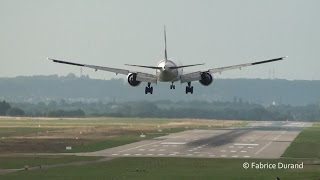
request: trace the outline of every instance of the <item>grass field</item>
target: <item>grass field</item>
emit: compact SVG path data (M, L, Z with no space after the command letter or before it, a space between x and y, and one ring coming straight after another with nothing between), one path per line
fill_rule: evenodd
M0 174L2 169L11 168L21 168L26 165L33 166L68 163L73 162L90 161L90 164L64 166L64 167L45 168L27 171L19 171L12 173L0 175L0 179L13 180L20 179L31 180L44 179L137 179L165 179L167 180L176 179L248 179L257 180L282 178L281 179L293 179L320 180L320 165L319 156L320 148L319 144L320 134L320 123L314 124L312 128L307 128L301 133L287 150L281 159L274 160L260 159L217 159L195 158L132 158L118 158L102 162L97 162L98 157L54 156L34 156L4 157L6 153L19 152L65 152L65 145L72 145L74 152L83 152L92 151L117 146L128 143L141 140L139 135L142 133L147 134L147 138L151 138L187 129L198 128L208 129L220 127L239 126L243 126L245 122L237 121L222 121L200 120L182 119L184 120L148 119L110 118L86 119L12 119L0 118L0 134L1 138L0 145ZM304 162L304 169L276 169L272 170L260 169L243 169L243 162L270 163L295 163ZM25 148L27 149L13 150L18 148Z
M315 124L311 127L304 129L295 140L289 147L283 155L283 157L298 158L316 158L320 159L320 123L313 123ZM320 174L320 170L319 168L319 172Z
M68 156L60 156L56 155L58 156L31 156L23 157L25 156L9 157L0 157L0 169L15 169L24 168L25 166L34 167L32 166L47 165L58 164L74 162L85 161L90 161L100 159L100 157L88 157Z
M183 179L254 179L259 180L280 178L283 179L311 180L312 179L317 180L320 178L319 171L319 166L305 164L303 170L276 170L244 169L241 165L245 162L265 162L274 163L283 162L281 163L289 162L291 163L296 161L290 160L265 160L225 159L213 159L179 158L119 158L110 161L80 166L72 166L30 171L24 171L3 175L2 178L9 180L21 179L21 177L26 180L30 179L34 180L47 179L135 179L139 180L162 179L170 180Z
M139 118L59 118L14 118L2 117L0 120L0 153L36 153L81 152L95 151L139 141L169 134L170 133L196 128L205 129L235 126L243 126L245 123L241 121L198 120L192 119L172 119L146 118L139 119ZM73 150L66 150L66 146L71 146ZM146 135L145 139L140 137L142 133Z

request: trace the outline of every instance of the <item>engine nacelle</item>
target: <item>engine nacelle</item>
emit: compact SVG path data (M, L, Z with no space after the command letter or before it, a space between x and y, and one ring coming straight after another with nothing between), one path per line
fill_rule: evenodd
M130 73L127 77L128 82L130 85L135 87L140 85L141 83L141 81L137 81L136 79L137 75L136 73Z
M198 81L203 85L206 86L210 85L213 81L213 79L212 75L207 72L202 72L201 75L201 80Z

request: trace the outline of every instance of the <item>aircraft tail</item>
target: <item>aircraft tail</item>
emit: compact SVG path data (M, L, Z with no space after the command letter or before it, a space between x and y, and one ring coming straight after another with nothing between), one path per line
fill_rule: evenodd
M165 61L166 63L168 59L167 56L167 49L166 36L166 28L164 25L164 34L165 48Z

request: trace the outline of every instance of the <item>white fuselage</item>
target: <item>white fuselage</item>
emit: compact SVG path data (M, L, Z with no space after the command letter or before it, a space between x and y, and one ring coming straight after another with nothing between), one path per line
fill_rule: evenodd
M161 69L156 70L156 76L158 77L158 81L167 82L174 82L180 80L180 76L181 76L183 71L182 68L174 69L169 68L171 67L175 67L178 65L172 60L162 60L158 62L157 67L161 67Z

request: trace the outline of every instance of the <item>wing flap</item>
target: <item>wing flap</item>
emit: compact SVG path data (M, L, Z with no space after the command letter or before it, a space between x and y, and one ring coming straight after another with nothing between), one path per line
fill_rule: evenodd
M186 74L180 76L180 79L181 83L189 82L193 81L197 81L201 79L201 71L197 71L199 72L195 72Z
M136 80L144 82L148 82L156 84L157 82L157 76L156 76L152 74L145 73L139 72L137 72L137 75Z

